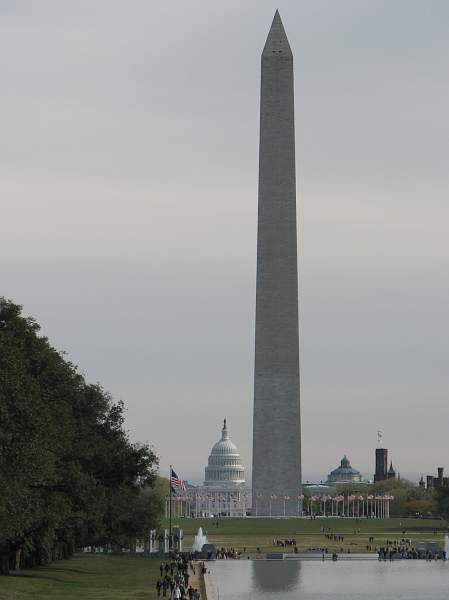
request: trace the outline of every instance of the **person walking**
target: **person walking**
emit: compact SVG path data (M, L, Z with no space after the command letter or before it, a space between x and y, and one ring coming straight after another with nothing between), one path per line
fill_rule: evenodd
M173 590L172 596L173 600L181 600L181 591L179 586L177 585L176 585Z
M156 585L157 597L160 597L161 595L162 583L160 579L158 579Z

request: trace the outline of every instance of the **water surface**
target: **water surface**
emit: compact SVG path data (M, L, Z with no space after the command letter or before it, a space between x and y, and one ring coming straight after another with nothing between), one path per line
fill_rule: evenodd
M408 561L381 562L375 561L321 562L274 561L223 560L208 564L218 587L220 600L253 600L257 599L270 600L285 600L426 600L449 600L449 564L444 562Z

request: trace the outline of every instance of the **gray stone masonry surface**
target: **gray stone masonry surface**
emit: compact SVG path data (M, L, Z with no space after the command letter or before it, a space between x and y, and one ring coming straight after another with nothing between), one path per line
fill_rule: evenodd
M270 497L277 496L271 502L271 515L285 515L298 515L298 496L301 492L300 406L297 250L295 162L293 57L278 11L276 13L261 58L261 85L257 267L255 362L253 436L253 515L257 499L257 511L259 515L270 515Z

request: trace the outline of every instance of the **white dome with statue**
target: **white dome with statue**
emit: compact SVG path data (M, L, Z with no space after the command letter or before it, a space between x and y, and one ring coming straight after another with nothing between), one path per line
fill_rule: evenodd
M225 418L221 434L221 439L213 445L208 461L208 464L205 469L205 475L204 486L210 486L231 487L233 488L245 485L245 470L241 462L240 454L236 446L230 439L226 420Z
M189 496L187 496L187 502L186 515L197 517L216 517L220 516L241 517L246 516L251 506L251 490L245 485L245 469L241 462L240 454L236 446L231 440L225 418L221 432L221 437L212 447L206 468L204 484L200 486L189 486Z

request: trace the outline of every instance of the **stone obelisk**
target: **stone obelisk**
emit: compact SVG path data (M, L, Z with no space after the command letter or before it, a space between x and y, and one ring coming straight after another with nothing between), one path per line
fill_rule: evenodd
M300 403L297 251L293 61L293 55L279 13L276 11L261 57L261 85L257 260L256 318L253 447L252 506L254 515L297 515L301 485Z

